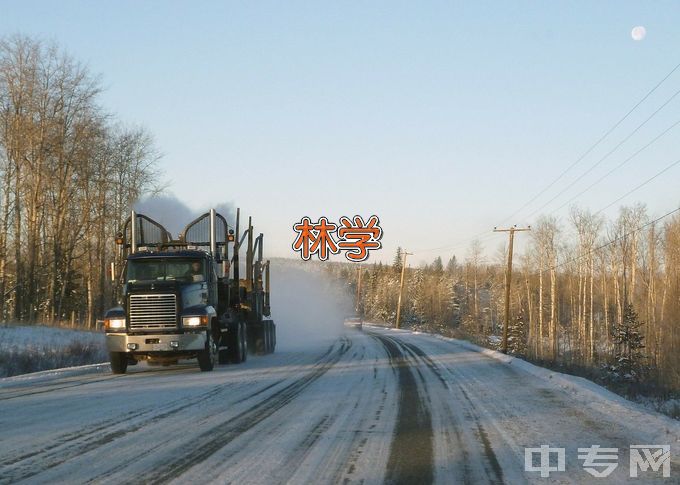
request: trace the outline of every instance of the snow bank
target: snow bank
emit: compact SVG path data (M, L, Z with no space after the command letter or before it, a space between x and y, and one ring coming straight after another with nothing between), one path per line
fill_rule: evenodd
M467 341L446 337L436 334L389 329L396 332L427 335L433 338L453 343L459 346L482 354L542 380L547 386L567 393L584 406L613 417L624 426L639 433L647 433L649 442L667 443L671 440L676 443L680 443L680 422L650 409L641 404L630 401L584 378L561 373L532 364L519 358L504 354L498 351L481 347ZM374 328L385 328L380 325Z
M478 352L541 379L551 387L565 391L584 405L609 415L619 417L621 422L626 423L629 428L637 431L646 430L652 431L649 438L651 442L668 442L669 436L675 436L680 443L680 424L669 417L648 409L642 405L628 400L585 378L561 373L532 364L519 358L507 355L497 351L484 348L466 341L437 335L430 335L435 338L452 342L469 350ZM660 434L651 430L658 429L659 421L663 422L666 431Z
M78 376L87 374L106 373L110 373L110 363L103 363L61 368L29 373L10 377L0 378L0 389L9 388L15 385L19 385L34 384L59 378Z
M103 333L59 328L39 325L31 326L2 325L0 329L0 377L7 377L16 375L67 367L80 366L84 364L99 364L108 360L105 348L105 338Z
M12 346L24 346L50 344L57 346L65 346L75 340L82 342L97 342L104 343L104 332L94 331L77 330L41 325L16 325L2 324L0 327L0 350Z

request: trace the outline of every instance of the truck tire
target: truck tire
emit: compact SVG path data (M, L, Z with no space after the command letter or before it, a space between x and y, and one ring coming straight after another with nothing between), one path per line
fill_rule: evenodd
M274 348L273 335L273 327L271 323L271 321L267 321L266 324L266 330L265 334L266 340L266 353L268 354L273 353Z
M273 321L269 320L265 320L262 324L263 332L263 354L269 354L274 352L276 341L275 331L275 327Z
M200 370L204 372L208 371L212 371L216 363L218 357L217 356L219 352L217 345L209 330L207 336L206 349L199 352L197 356Z
M109 352L111 369L113 374L125 374L127 369L128 363L128 356L123 352Z
M230 361L233 363L241 363L246 361L247 355L247 350L246 331L245 324L241 322L236 327L236 331L232 343L232 347L229 351L230 357Z
M229 350L227 349L221 349L220 351L219 349L218 359L218 363L221 364L226 364L230 362Z
M256 331L256 335L253 344L253 353L257 355L264 355L266 352L266 345L265 336L266 332L265 325L262 323Z
M263 320L258 328L254 343L255 352L259 355L265 355L273 352L273 340L271 320Z
M247 328L247 327L245 323L241 323L242 328L241 337L242 335L241 344L241 350L242 348L241 357L241 361L239 362L244 362L247 360L248 352Z
M269 329L267 323L268 322L263 322L262 327L262 337L260 351L261 349L261 354L265 355L269 353Z
M273 320L272 320L270 324L271 326L271 335L272 341L271 339L272 345L272 355L276 349L276 325Z

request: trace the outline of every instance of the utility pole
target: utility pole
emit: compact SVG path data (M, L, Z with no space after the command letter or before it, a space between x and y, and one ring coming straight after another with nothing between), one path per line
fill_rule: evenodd
M414 253L409 253L404 250L403 255L401 275L400 288L398 300L397 314L396 317L395 328L400 329L400 321L401 305L403 290L405 269L406 265L406 255L411 255Z
M508 331L510 315L510 293L512 273L512 264L513 252L514 232L530 231L532 227L522 228L517 228L516 225L507 229L499 229L494 226L494 232L509 232L508 260L506 273L505 300L505 319L503 329L503 334L501 351L507 354L508 346Z
M361 293L362 273L362 269L360 265L357 269L358 269L358 281L357 286L356 307L356 311L359 317L361 322L363 323L363 308L361 298Z

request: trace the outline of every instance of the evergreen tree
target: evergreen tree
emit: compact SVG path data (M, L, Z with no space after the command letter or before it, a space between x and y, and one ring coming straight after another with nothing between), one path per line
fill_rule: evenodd
M508 329L508 349L511 354L521 356L526 355L527 347L527 327L522 314L521 314L516 317L515 321L511 323Z
M446 271L449 275L453 276L455 273L457 269L458 265L457 260L455 255L453 255L449 260L446 267Z
M405 316L406 321L410 323L413 329L414 325L417 329L420 325L427 323L427 312L428 306L426 303L426 298L425 291L426 287L424 273L423 269L418 268L414 273L409 283L409 289L406 300L401 303L408 309Z
M431 268L435 275L440 276L443 271L443 264L442 260L440 256L438 256L434 261Z
M644 357L642 351L644 348L644 337L640 330L644 323L640 321L637 313L631 303L625 306L622 324L613 324L613 338L614 342L617 346L617 351L614 357L614 362L609 366L609 370L615 380L620 380L632 382L638 382L642 379L645 369Z
M402 268L402 254L403 250L400 246L399 248L398 246L396 254L393 261L393 265L392 266L395 272L400 273Z

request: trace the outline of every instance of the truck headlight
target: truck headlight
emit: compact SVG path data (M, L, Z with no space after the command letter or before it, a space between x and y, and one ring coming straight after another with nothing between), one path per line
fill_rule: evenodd
M125 329L126 323L125 318L107 318L104 320L105 328L108 330L112 330Z
M191 316L183 317L182 320L183 326L187 327L191 327L206 326L208 323L208 316L205 315L201 316Z

